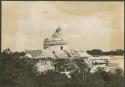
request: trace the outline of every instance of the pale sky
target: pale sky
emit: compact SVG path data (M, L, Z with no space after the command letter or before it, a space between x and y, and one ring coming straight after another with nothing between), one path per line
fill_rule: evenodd
M113 50L118 49L123 49L124 47L124 2L116 1L118 2L112 1L114 2L103 2L95 1L97 2L77 1L2 1L2 49L10 48L12 50L21 51L27 49L42 49L43 47L43 42L44 38L49 37L51 37L51 35L59 26L62 28L63 32L64 33L68 43L68 47L71 48L75 49L79 48L84 50L91 49Z

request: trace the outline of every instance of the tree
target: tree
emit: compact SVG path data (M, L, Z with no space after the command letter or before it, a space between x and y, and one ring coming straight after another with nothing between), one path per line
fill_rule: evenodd
M92 55L102 55L103 53L103 51L98 49L92 49L94 50L89 50L86 52Z

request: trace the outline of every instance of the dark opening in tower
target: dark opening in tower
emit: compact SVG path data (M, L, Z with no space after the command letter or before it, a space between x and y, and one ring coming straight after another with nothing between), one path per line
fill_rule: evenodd
M63 50L63 46L59 47L62 49L60 50Z

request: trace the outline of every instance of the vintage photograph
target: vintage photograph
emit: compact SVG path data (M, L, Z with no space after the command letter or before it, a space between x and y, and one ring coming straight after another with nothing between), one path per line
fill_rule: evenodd
M0 87L124 87L124 2L122 1L69 1L2 1L1 21L1 42L0 65Z

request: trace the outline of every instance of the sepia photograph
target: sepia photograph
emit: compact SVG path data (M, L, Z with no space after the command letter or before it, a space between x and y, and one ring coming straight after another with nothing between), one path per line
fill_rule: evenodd
M124 1L62 1L1 1L1 41L0 64L0 87L124 87L124 25Z

